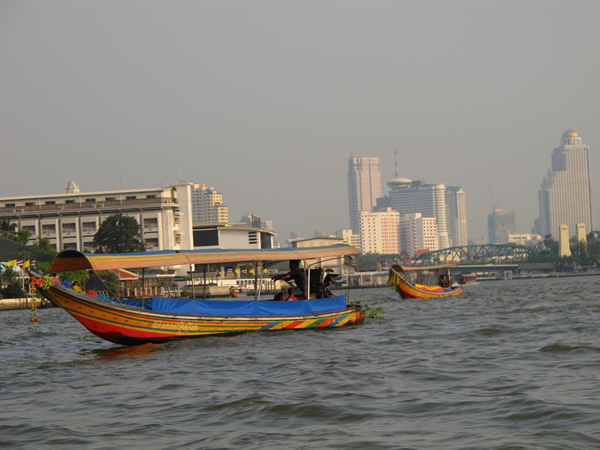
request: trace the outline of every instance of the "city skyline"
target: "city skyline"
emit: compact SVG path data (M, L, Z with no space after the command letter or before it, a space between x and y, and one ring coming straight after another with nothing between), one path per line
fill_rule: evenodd
M487 239L487 217L496 206L515 214L518 233L529 233L538 214L538 190L548 168L548 157L566 129L576 129L589 148L592 204L600 198L600 131L598 127L600 62L598 55L600 2L545 0L489 2L453 0L355 2L334 0L325 4L299 2L288 4L268 0L243 2L117 2L57 0L49 3L7 0L0 3L0 145L0 197L60 193L71 178L86 192L168 186L183 180L213 186L222 195L232 221L248 213L272 220L282 242L295 230L310 238L317 229L331 232L348 227L347 161L351 153L379 157L383 183L396 177L394 151L397 155L398 176L461 187L467 194L468 233L471 240ZM592 206L593 224L600 224L600 208Z

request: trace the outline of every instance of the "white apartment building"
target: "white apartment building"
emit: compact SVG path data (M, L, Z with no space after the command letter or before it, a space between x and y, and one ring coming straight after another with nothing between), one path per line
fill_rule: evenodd
M356 157L352 155L349 160L348 181L349 208L350 216L350 227L355 234L359 234L361 225L361 212L372 212L375 208L377 199L382 197L382 181L381 172L379 168L379 158L373 157Z
M446 188L446 194L448 229L450 244L452 246L464 246L468 245L467 218L467 211L466 192L459 186L450 186Z
M433 217L425 217L420 213L409 213L401 216L400 227L400 250L406 252L412 259L416 256L418 251L434 251L439 249L438 247L437 220Z
M65 194L10 197L0 198L0 219L6 219L15 224L19 230L27 230L31 234L30 245L39 237L47 238L57 251L72 249L83 251L92 251L94 237L104 219L111 215L122 214L135 218L141 226L142 237L148 250L177 249L193 249L191 183L179 184L165 188L153 188L129 190L82 192L75 183L69 182Z
M392 209L399 212L401 216L414 213L421 213L423 217L433 217L436 219L438 240L437 249L449 248L450 244L448 233L446 195L445 184L427 184L423 181L414 181L404 178L394 178L388 182L390 200Z
M591 195L589 168L589 147L583 144L582 140L577 131L570 129L563 133L560 147L555 148L552 154L552 167L543 181L539 194L539 205L540 215L538 232L544 236L549 234L555 237L559 236L560 226L564 224L570 232L575 233L578 223L584 223L586 230L592 230Z
M379 212L361 212L360 217L361 221L360 224L361 248L363 253L394 254L399 254L399 248L400 214L387 207L387 211Z
M360 234L354 234L351 229L343 229L336 231L336 235L342 239L345 244L351 245L355 247L360 249L361 247Z
M543 241L542 235L535 233L516 233L518 234L508 233L508 243L526 246L535 246Z
M192 191L192 200L193 222L196 223L210 222L225 223L229 223L228 207L223 205L223 201L222 194L218 192L213 188L202 184L194 184Z

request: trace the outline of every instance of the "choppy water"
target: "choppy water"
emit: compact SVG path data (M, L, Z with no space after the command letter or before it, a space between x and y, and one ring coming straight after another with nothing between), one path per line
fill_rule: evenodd
M127 448L235 448L478 449L600 449L600 276L576 278L487 282L466 286L464 297L439 300L402 300L388 288L351 290L351 298L384 310L384 319L368 319L363 326L342 329L251 333L230 337L215 337L151 346L124 348L97 339L60 309L41 310L39 323L29 322L29 310L0 312L0 353L2 364L0 383L0 447L37 449L46 448L122 449Z

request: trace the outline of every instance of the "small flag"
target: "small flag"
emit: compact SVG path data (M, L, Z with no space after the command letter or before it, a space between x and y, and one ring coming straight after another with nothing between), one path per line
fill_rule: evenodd
M17 260L12 260L8 261L8 266L16 266L17 264Z
M26 260L23 264L23 268L27 268L30 267L30 260Z
M30 262L31 267L35 267L36 265L36 260L31 260L31 264Z
M23 260L17 260L16 265L20 267L22 267L24 262Z

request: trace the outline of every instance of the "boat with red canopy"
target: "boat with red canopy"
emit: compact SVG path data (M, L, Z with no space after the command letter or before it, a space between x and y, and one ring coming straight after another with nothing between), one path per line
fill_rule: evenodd
M201 299L158 297L139 299L102 298L77 291L61 283L57 278L29 272L31 283L43 297L66 311L91 332L105 340L122 345L137 345L151 342L155 343L220 334L228 334L252 331L296 330L315 328L333 328L363 323L365 316L364 309L359 305L349 305L344 295L327 298L311 298L310 289L305 300L291 301L262 300L258 291L254 300L224 299ZM89 254L68 250L59 254L50 265L48 273L81 270L99 271L119 269L124 270L202 264L214 264L230 262L250 262L259 267L262 263L289 260L313 261L359 254L360 250L348 245L336 245L325 247L278 249L171 250L123 254Z

